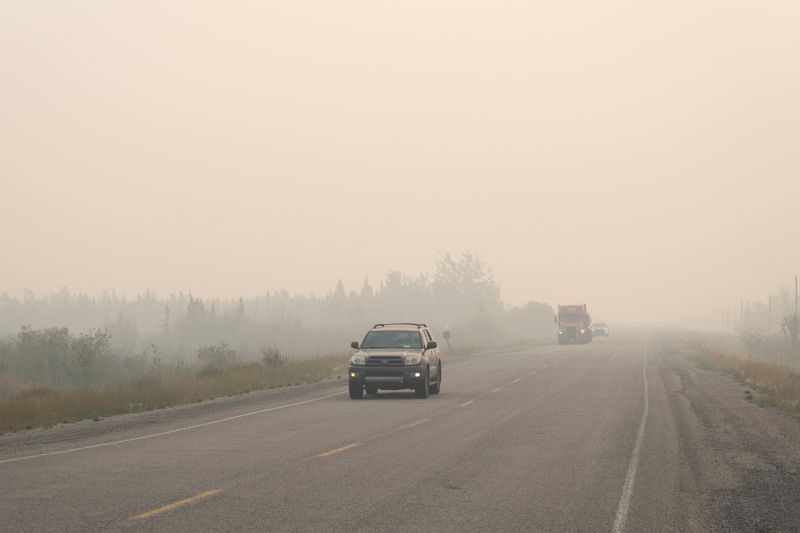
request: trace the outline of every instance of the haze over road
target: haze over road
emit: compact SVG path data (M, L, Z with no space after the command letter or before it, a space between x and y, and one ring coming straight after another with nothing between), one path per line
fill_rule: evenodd
M721 376L693 369L675 346L659 337L596 339L592 344L504 349L445 359L443 393L425 400L414 399L413 392L383 393L362 401L348 400L345 381L290 388L171 410L129 416L0 438L1 522L5 531L429 531L674 531L751 528L754 524L787 530L792 522L790 499L797 497L796 425L783 427L784 449L759 447L760 424L781 424L782 417L741 402L726 403L739 387ZM748 486L761 463L775 464L780 475L771 470L773 493L735 492ZM738 433L731 444L708 432L721 416ZM737 464L729 454L742 451L750 458L720 482L719 465ZM764 414L750 428L736 428L751 409ZM755 505L758 515L746 514Z
M0 117L0 182L4 197L0 293L46 295L63 289L98 297L106 291L131 298L149 291L165 296L182 291L203 298L237 298L277 290L324 296L341 279L348 289L358 290L366 276L376 285L391 272L431 273L441 253L471 251L491 265L509 304L587 302L608 321L646 326L661 323L720 329L720 313L760 299L788 284L800 261L796 238L800 158L800 4L795 0L721 0L524 2L407 0L401 4L360 0L220 3L211 1L103 2L49 2L0 3ZM426 249L408 254L408 243L417 238Z

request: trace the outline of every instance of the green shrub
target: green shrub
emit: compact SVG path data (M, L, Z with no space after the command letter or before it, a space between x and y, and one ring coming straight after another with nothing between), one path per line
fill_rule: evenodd
M216 345L209 345L200 348L197 353L197 357L200 364L199 375L210 375L217 374L240 363L239 357L235 350L229 347L226 343L223 342Z

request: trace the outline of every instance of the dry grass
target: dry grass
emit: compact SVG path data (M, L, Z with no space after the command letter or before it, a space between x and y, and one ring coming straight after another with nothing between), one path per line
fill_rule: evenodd
M51 426L57 424L133 412L145 411L207 400L222 396L246 393L252 391L319 381L343 372L347 356L329 356L304 360L294 360L271 366L255 363L239 365L212 373L188 373L182 376L166 375L150 377L135 383L100 389L57 390L49 388L32 388L0 401L0 432Z
M698 339L693 343L698 356L698 364L703 368L720 370L730 375L743 385L756 391L755 395L746 393L746 397L761 406L774 406L790 412L800 417L800 374L791 366L783 362L765 360L745 352L733 343L718 340Z

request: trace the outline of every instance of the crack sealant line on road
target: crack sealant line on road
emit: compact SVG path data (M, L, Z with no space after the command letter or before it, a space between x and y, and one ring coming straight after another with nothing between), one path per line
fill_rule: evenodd
M643 350L643 367L644 397L644 408L632 454L618 507L616 513L614 523L612 529L612 533L623 533L627 519L640 457L642 445L645 433L646 424L649 412L649 396L647 376L647 349Z

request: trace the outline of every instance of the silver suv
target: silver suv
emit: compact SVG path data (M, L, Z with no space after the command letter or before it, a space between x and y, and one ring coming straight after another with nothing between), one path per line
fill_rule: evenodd
M441 391L442 374L440 352L431 332L426 324L416 323L375 324L360 343L354 340L350 346L358 351L351 357L348 372L350 398L361 399L365 390L367 394L377 394L379 389L388 390L413 389L417 398L427 398L429 394L437 394Z

